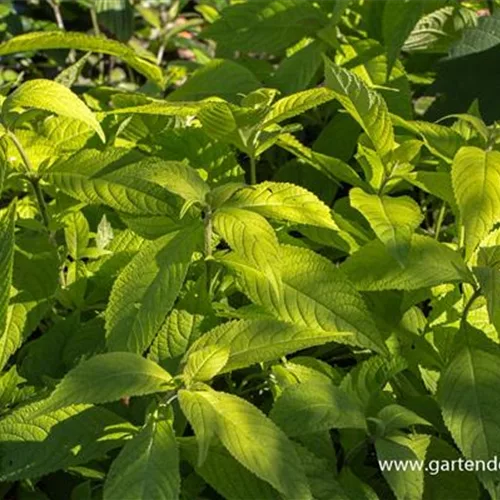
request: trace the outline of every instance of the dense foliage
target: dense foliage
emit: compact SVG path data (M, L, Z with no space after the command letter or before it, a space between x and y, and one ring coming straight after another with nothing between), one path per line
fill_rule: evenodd
M500 159L498 69L500 18L493 3L435 0L232 0L42 0L1 3L0 7L0 494L9 499L252 499L431 500L500 498L500 470L466 471L380 470L380 460L489 460L500 454Z

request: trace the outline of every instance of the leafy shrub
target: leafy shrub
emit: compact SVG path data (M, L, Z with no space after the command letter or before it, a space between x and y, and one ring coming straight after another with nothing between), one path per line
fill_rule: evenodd
M21 34L12 29L16 5L10 1L0 9L3 25L2 63L0 196L0 491L9 498L134 499L217 498L240 499L322 499L398 498L403 500L499 497L500 471L478 469L475 474L459 469L436 476L431 469L380 470L379 461L491 460L500 453L498 387L500 383L500 227L500 156L498 126L482 119L477 100L434 123L424 118L440 100L432 94L433 62L447 54L457 59L493 49L487 35L497 31L497 16L477 19L478 5L449 2L323 0L202 1L193 7L186 2L83 1L72 3L50 1L56 24L43 24L27 6L22 14L29 31Z

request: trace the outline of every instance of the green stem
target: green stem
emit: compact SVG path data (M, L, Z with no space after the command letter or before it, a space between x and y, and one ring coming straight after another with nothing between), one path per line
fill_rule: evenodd
M252 153L250 156L250 184L253 185L257 183L256 168L256 161L255 157Z
M468 301L464 308L463 314L462 317L462 323L463 325L466 321L471 308L475 301L481 296L481 292L480 289L476 289Z
M50 234L49 226L50 220L48 215L47 206L41 189L39 183L39 179L22 145L16 136L12 131L8 131L8 135L18 151L21 157L27 178L34 192L37 202L44 226Z
M446 202L443 202L443 203L440 209L437 220L435 229L435 233L434 237L437 241L439 239L439 235L441 230L445 215L446 209Z
M64 31L65 29L64 21L63 20L60 9L59 4L57 0L47 0L47 2L53 10L57 25L60 29Z
M205 210L204 221L204 249L206 269L206 288L208 292L210 292L210 288L212 269L211 269L212 247L212 234L213 230L212 211L211 207L207 206Z

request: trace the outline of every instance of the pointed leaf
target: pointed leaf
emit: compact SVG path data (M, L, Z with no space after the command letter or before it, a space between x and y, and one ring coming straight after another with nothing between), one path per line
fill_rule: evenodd
M371 140L380 156L383 157L395 148L394 133L390 116L384 99L375 91L371 89L355 74L334 64L326 58L326 86L334 92L336 98L349 113L360 125Z
M153 81L160 86L163 86L163 77L161 69L153 63L142 57L131 48L119 42L101 37L90 36L79 32L49 31L27 33L17 36L1 44L0 45L0 56L22 52L47 50L56 49L71 49L109 54L118 57L124 61L137 71Z
M322 331L332 334L338 332L337 342L359 345L381 352L387 352L383 340L363 300L345 276L333 263L307 249L290 246L281 246L281 255L283 294L281 298L277 297L267 276L258 269L252 267L246 262L231 256L224 259L225 263L236 272L244 292L253 302L262 306L275 317L298 326L306 327L314 331Z
M210 346L229 347L229 357L221 372L223 373L246 367L261 362L271 361L300 350L338 340L340 335L337 333L333 333L269 319L263 320L246 320L229 322L214 328L198 339L191 348L190 352L192 353Z
M402 265L406 262L410 249L411 239L416 228L421 224L423 217L419 206L413 199L406 196L395 197L367 194L358 188L351 190L349 194L352 206L363 214L380 240L386 245L390 254Z
M179 394L181 406L186 415L196 432L201 426L209 425L212 431L235 458L257 476L266 481L286 496L294 498L311 498L309 487L299 459L291 442L281 430L259 410L248 402L233 395L215 391L191 392L181 390ZM195 413L191 410L195 405L206 413ZM208 416L210 423L200 422Z
M228 361L230 352L227 346L210 345L206 347L198 350L195 350L188 356L186 365L183 371L183 374L189 382L196 381L205 381L210 380L223 370Z
M120 274L114 283L106 312L107 345L110 350L142 353L150 345L163 323L174 303L184 282L194 251L201 242L202 226L199 224L161 237L145 245L141 249Z
M500 151L485 151L475 147L462 147L453 160L452 171L452 181L456 199L460 212L465 230L465 242L467 255L469 258L479 243L500 219Z
M85 405L76 405L46 413L42 412L45 402L41 401L23 407L0 420L0 434L3 438L0 442L0 481L14 481L27 478L38 478L61 469L86 463L92 460L104 457L108 451L121 446L126 438L134 431L134 427L111 411L102 408Z
M378 241L371 242L363 247L345 261L340 267L357 289L364 291L389 290L415 290L426 287L430 287L446 283L469 282L473 279L459 253L429 237L414 234L405 268L401 268L382 243Z
M325 430L346 428L355 429L365 429L366 425L364 413L358 402L347 393L332 383L324 383L316 381L289 386L277 399L270 414L270 418L288 435L292 437Z
M79 403L91 403L95 404L115 401L125 396L136 396L165 391L173 379L165 370L155 363L132 353L107 353L95 356L81 363L66 375L48 399L44 401L43 411L53 410Z
M16 203L12 202L8 209L0 213L0 305L0 337L5 334L5 327L7 320L7 312L11 290L14 260L14 234L16 211Z
M33 108L40 109L51 112L57 115L65 116L85 123L97 133L104 143L105 139L104 133L98 121L92 112L80 98L65 86L54 81L42 79L35 79L26 82L9 95L3 104L2 111L4 115L17 108Z
M165 420L160 421L150 420L136 436L125 445L116 459L112 463L104 485L103 500L120 500L126 498L132 498L136 500L164 499L175 500L179 498L180 488L179 455L175 435L170 422Z
M313 194L303 188L287 183L264 182L257 185L243 188L235 192L223 206L240 208L253 211L263 216L292 222L336 229L336 226L331 217L328 207Z

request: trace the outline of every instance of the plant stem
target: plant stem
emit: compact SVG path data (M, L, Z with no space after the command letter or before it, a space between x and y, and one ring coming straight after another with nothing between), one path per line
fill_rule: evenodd
M210 291L211 275L212 268L211 270L212 247L212 234L213 230L212 213L212 209L208 205L205 209L204 220L204 252L205 256L206 276L206 288L209 293Z
M22 145L16 136L12 131L8 131L8 135L14 144L20 155L22 160L27 178L34 192L37 202L43 223L52 239L49 228L50 220L48 215L47 206L41 189L39 183L39 179Z
M466 321L471 308L475 301L481 296L481 292L480 289L476 289L468 301L464 308L462 318L462 323L463 325Z
M90 11L91 18L94 34L96 36L100 36L100 30L98 21L97 14L94 8L91 8Z
M253 185L257 183L256 170L256 161L255 157L252 153L250 156L250 184Z
M439 235L441 230L444 219L446 208L446 202L443 202L443 203L440 209L437 220L435 229L435 233L434 237L437 241L439 239Z
M53 10L57 25L61 30L65 30L65 27L63 19L61 13L59 5L58 0L47 0L47 2Z

